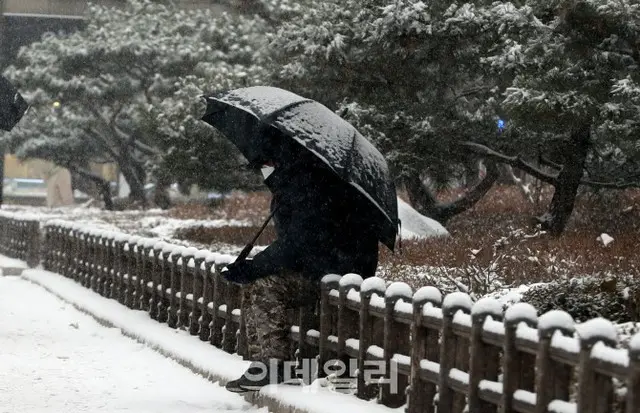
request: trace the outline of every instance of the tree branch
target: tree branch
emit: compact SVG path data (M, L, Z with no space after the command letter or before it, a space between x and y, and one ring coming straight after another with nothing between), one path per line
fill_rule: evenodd
M546 183L555 186L557 182L558 173L546 173L524 161L520 156L509 156L498 152L484 145L471 142L464 142L460 144L472 152L503 163L510 165L523 171ZM619 189L636 188L640 187L640 182L635 181L602 182L586 179L582 179L579 184L596 188ZM543 157L540 158L543 163L556 169L562 169L563 166Z

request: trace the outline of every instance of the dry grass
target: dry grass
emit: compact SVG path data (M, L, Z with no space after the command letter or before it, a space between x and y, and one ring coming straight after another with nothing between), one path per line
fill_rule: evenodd
M552 194L548 187L543 191L542 200L537 207L525 201L516 188L498 185L472 209L455 217L447 226L453 237L448 239L402 240L402 250L394 255L382 246L380 250L380 264L386 273L414 284L420 283L415 274L429 268L455 268L484 275L495 272L502 283L515 284L536 282L583 275L612 273L640 276L640 191L613 192L602 195L581 195L566 231L560 238L538 233L533 224L533 217L543 212ZM253 226L239 228L195 228L184 230L177 237L206 244L223 243L242 245L250 240L268 213L270 196L267 192L245 195L237 195L225 200L215 211L194 207L184 207L171 212L174 217L205 218L232 218L249 220ZM606 248L596 239L603 232L613 237L614 241ZM274 240L273 230L269 227L258 243L264 245ZM442 195L449 198L456 196L454 191Z

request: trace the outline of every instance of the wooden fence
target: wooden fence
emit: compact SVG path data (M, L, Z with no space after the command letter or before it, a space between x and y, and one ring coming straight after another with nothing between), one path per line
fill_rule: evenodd
M388 283L377 277L364 280L354 273L342 276L328 275L323 278L319 317L308 307L293 316L291 332L292 354L300 359L317 358L320 367L336 360L356 360L356 397L374 399L390 407L406 406L407 413L440 412L468 412L579 413L640 412L640 333L631 340L629 350L616 348L619 342L612 322L600 318L576 325L570 315L560 311L551 311L539 317L532 306L522 303L514 305L506 311L494 299L482 299L475 303L465 293L454 293L443 297L437 288L424 287L414 292L406 283ZM242 288L225 283L218 272L234 257L168 244L158 240L96 230L69 222L52 221L43 225L44 239L42 261L45 269L61 274L128 307L148 311L150 317L173 328L182 328L217 347L246 356L247 348L241 309ZM2 252L19 257L16 246L36 238L17 223L2 219ZM381 377L368 373L367 364L373 360L384 366Z

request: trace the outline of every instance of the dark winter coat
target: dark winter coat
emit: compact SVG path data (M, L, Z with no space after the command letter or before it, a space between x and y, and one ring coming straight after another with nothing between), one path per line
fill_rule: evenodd
M26 110L28 106L22 97L11 83L7 79L0 75L0 129L10 131L21 118Z
M271 209L276 209L274 216L277 239L263 251L257 254L247 268L249 278L255 279L279 273L285 269L300 272L303 276L318 279L329 273L343 274L348 273L356 273L365 278L375 275L378 258L378 240L369 216L372 207L364 197L358 196L356 192L326 168L319 167L311 168L303 162L276 168L265 182L273 194Z

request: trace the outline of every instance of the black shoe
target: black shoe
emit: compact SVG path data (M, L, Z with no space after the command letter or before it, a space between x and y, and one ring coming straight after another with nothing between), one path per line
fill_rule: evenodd
M270 363L254 362L238 381L238 386L246 391L258 391L263 387L273 384L280 384L284 382L284 367L282 361L274 361Z
M248 391L239 386L240 380L241 379L236 379L238 380L233 380L226 383L225 388L228 391L235 393L244 393Z

